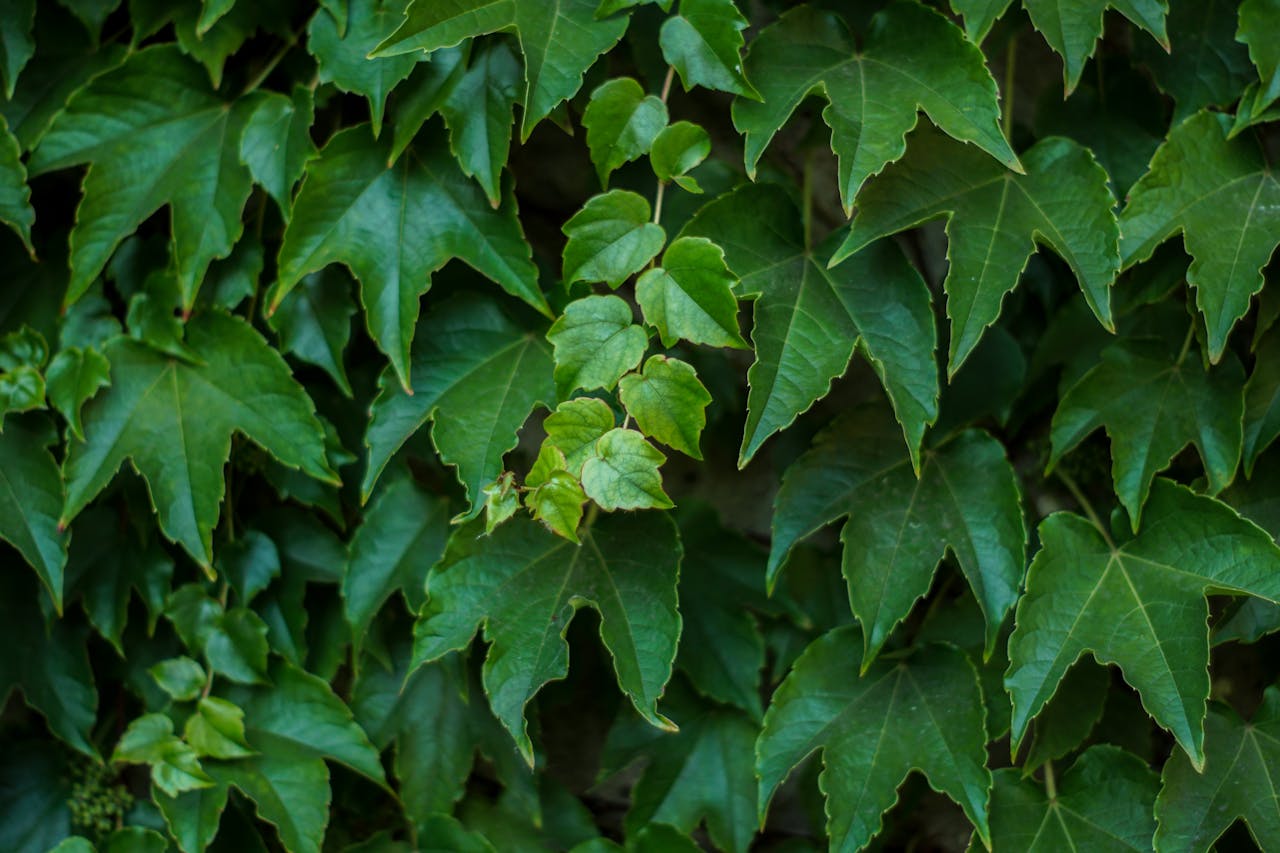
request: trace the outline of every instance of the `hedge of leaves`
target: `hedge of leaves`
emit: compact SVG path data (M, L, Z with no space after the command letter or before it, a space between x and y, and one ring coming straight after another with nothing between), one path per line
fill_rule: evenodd
M0 0L0 692L0 851L472 851L1139 850L1280 849L1280 547L1280 290L1269 264L1280 229L1280 0L318 0Z

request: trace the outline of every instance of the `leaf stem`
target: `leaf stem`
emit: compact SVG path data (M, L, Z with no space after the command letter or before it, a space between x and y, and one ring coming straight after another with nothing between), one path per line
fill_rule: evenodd
M673 82L675 70L674 66L669 65L666 73L660 94L660 100L665 104L667 103Z
M1193 318L1177 358L1175 366L1180 367L1189 352L1190 347L1194 339L1195 327L1195 320Z
M1071 476L1059 469L1055 469L1054 473L1067 489L1112 550L1116 548L1115 544L1108 530L1095 510L1091 502Z
M1007 139L1012 128L1015 100L1015 84L1018 38L1016 32L1010 39L1006 52L1003 89L1004 105L1005 109L1002 118L1002 131Z
M654 224L660 224L662 209L666 186L666 182L659 180L656 189L652 220Z
M273 55L259 72L255 75L241 92L239 97L243 97L259 88L288 53L297 43L302 33L309 25L314 15L292 32L280 49Z
M1052 801L1057 799L1056 780L1051 760L1046 762L1043 766L1044 770L1044 782L1048 798Z

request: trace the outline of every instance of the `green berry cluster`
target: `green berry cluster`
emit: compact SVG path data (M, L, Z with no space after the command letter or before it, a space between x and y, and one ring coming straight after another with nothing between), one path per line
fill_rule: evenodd
M86 760L72 768L71 792L68 802L73 828L95 835L105 835L119 827L125 814L134 805L134 797L123 784L111 784L112 773L106 765Z

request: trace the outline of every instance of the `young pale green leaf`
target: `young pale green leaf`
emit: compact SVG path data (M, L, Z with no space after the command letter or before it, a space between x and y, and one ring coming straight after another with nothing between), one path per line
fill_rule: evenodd
M472 503L468 516L473 517L482 510L481 490L503 471L502 456L517 444L517 432L534 408L551 402L555 396L552 355L541 335L517 324L491 300L465 294L442 303L421 323L413 355L414 369L425 378L411 396L403 391L389 369L382 374L365 439L370 454L361 489L365 501L394 453L429 420L433 421L432 439L443 460L457 468L458 477Z
M1250 116L1256 117L1264 113L1280 96L1280 41L1274 37L1280 26L1280 3L1275 0L1245 0L1239 6L1236 39L1247 45L1250 57L1258 72L1261 81L1258 92L1249 108Z
M31 229L35 220L35 213L31 206L30 191L27 185L27 172L20 158L21 151L18 141L11 132L4 117L0 114L0 222L10 227L17 233L29 252L34 256L34 249L31 242Z
M6 99L13 98L18 76L35 52L35 42L32 34L36 10L36 0L4 0L0 7L0 78Z
M369 332L391 361L403 386L410 388L410 352L421 297L430 287L432 272L457 257L516 297L549 315L509 191L502 208L493 211L480 189L462 174L441 138L388 166L388 145L375 141L364 125L336 133L310 167L296 199L278 258L279 277L270 294L270 313L303 277L332 263L345 263L360 281Z
M354 654L358 654L376 613L395 592L402 591L413 609L421 605L427 572L443 553L449 531L447 501L424 491L409 476L402 476L388 484L366 510L363 522L352 538L342 584L345 616L352 632Z
M258 101L247 120L240 142L240 158L258 184L263 187L276 203L285 219L289 216L293 188L303 175L305 164L317 151L309 135L314 119L314 94L308 87L296 86L291 97L269 92L256 94Z
M410 4L405 21L373 51L373 57L398 55L418 51L430 52L459 44L462 40L495 32L514 30L525 58L522 139L527 139L535 126L561 102L577 94L584 74L601 54L612 48L627 30L627 16L596 18L597 0L559 0L551 5L541 0L415 0Z
M403 18L409 0L361 0L350 5L346 26L341 28L331 14L322 9L312 16L308 31L307 46L317 62L320 83L332 83L343 91L365 96L369 102L373 135L380 136L386 97L395 86L409 76L419 57L414 54L372 58L368 55Z
M704 161L711 152L711 142L708 133L700 125L687 121L677 121L663 129L654 139L650 152L650 162L657 178L661 181L674 181L684 189L694 192L700 192L698 185L687 173Z
M762 184L747 186L719 198L700 210L681 233L706 237L723 248L730 268L740 277L738 294L755 300L752 338L757 358L748 373L748 413L738 465L745 466L770 435L785 428L827 392L833 379L845 372L858 339L889 394L913 457L917 454L925 428L937 418L938 374L934 359L936 333L928 288L897 247L886 239L861 252L833 271L827 268L825 251L811 252L806 248L802 216L780 186Z
M122 735L111 757L112 762L150 765L152 782L169 796L175 797L184 792L213 786L214 782L203 769L195 749L174 735L172 719L161 713L151 713L134 719Z
M36 573L60 613L62 608L64 575L69 537L59 520L64 491L61 475L49 448L57 438L48 425L33 421L10 419L4 430L0 432L0 538L14 546Z
M636 282L636 298L647 323L657 328L664 347L671 347L680 339L716 347L748 348L739 331L738 318L738 301L732 289L738 280L726 265L724 251L708 239L697 237L679 237L663 253L662 266L646 271Z
M844 516L842 568L848 585L850 605L863 627L863 669L868 668L896 625L907 616L914 602L927 593L937 567L948 551L954 554L986 618L986 655L991 655L1006 614L1014 606L1023 572L1026 536L1017 478L999 442L979 430L964 431L922 454L918 479L912 468L912 458L893 437L895 428L886 411L879 407L862 409L837 421L816 439L814 447L789 467L776 500L767 581L772 590L795 543Z
M552 474L557 471L567 472L567 461L564 453L548 438L543 441L539 449L538 455L526 475L524 484L525 488L534 488L546 482ZM591 445L594 449L594 440Z
M898 786L913 769L922 771L933 788L955 800L975 827L979 838L990 847L987 806L992 776L986 768L986 736L981 688L974 667L963 653L949 646L927 646L902 663L878 663L860 676L855 662L862 643L855 628L847 627L827 633L808 646L774 696L756 746L756 772L760 779L759 812L762 823L773 795L795 766L814 751L822 750L823 769L818 782L826 799L827 833L832 849L858 851L879 833L883 814L896 803Z
M620 428L611 430L598 440L594 455L583 464L581 480L583 491L606 511L652 508L665 509L674 505L663 490L660 468L667 458L644 439L639 431Z
M1263 270L1280 239L1280 185L1255 142L1243 139L1228 140L1229 117L1203 112L1175 126L1152 159L1149 172L1130 190L1129 201L1120 217L1121 255L1126 268L1149 259L1160 244L1180 233L1192 261L1185 280L1196 290L1196 304L1206 318L1209 358L1216 362L1223 355L1231 329L1248 311L1251 297L1263 287Z
M642 372L624 375L619 383L619 397L629 414L644 434L695 459L701 459L700 438L706 422L705 410L713 398L698 378L695 369L686 362L660 355L649 357Z
M1133 57L1147 67L1159 88L1174 99L1176 106L1173 116L1174 126L1199 110L1208 107L1224 107L1233 102L1247 83L1257 79L1249 60L1249 52L1236 38L1238 0L1202 0L1193 4L1172 2L1167 21L1168 38L1157 45L1144 41L1134 46Z
M483 492L485 496L484 506L485 528L486 535L492 533L494 529L512 517L520 508L520 498L515 486L514 473L507 471L502 474L492 483L484 487Z
M582 117L589 152L602 186L607 187L610 174L620 166L648 153L656 137L669 124L666 104L656 96L648 95L637 81L628 77L611 79L594 90Z
M616 426L616 419L612 409L603 401L595 398L583 397L562 403L544 420L544 428L547 434L547 441L561 452L565 459L564 469L575 476L580 476L584 462L596 455L596 444L601 437Z
M483 672L485 690L496 715L513 737L526 761L532 765L533 754L523 708L544 684L568 674L568 645L564 638L574 612L585 604L600 612L600 637L610 651L620 687L645 719L662 728L672 725L655 708L670 673L682 622L676 607L676 587L681 551L676 526L662 513L601 516L582 536L584 543L578 546L549 532L534 521L517 517L486 537L476 537L476 526L462 527L451 539L445 556L428 578L428 599L415 628L414 663L428 662L468 646L481 624L490 646Z
M762 98L744 75L740 53L744 43L743 31L748 28L749 22L738 9L735 0L681 0L677 14L668 18L660 28L659 41L665 60L679 73L685 92L697 85L757 100Z
M439 109L450 132L450 147L464 173L478 180L494 209L501 205L501 176L509 155L514 103L518 96L520 62L505 41L489 41L474 47L465 70L457 76Z
M817 91L829 101L822 116L832 131L832 147L839 159L839 196L848 211L864 181L906 152L905 134L918 123L917 112L922 109L937 126L956 139L973 143L1010 168L1021 171L1019 161L1000 130L997 92L980 52L946 17L912 0L896 0L875 18L866 41L859 47L840 17L806 5L791 10L752 40L745 69L762 96L761 102L737 98L732 106L735 127L745 135L747 173L753 176L764 150L806 96Z
M195 701L204 687L206 677L204 669L195 661L185 656L181 656L160 661L147 670L159 687L173 699L177 701Z
M1021 156L1027 173L1015 175L970 146L960 145L937 131L922 130L914 135L906 156L870 182L859 197L859 208L848 236L832 259L834 265L876 240L941 216L947 220L949 270L944 285L952 328L948 372L952 377L999 315L1004 297L1014 289L1038 242L1049 246L1069 264L1094 314L1105 327L1113 329L1109 290L1120 268L1118 230L1106 174L1087 149L1066 138L1044 138Z
M200 699L196 711L185 722L183 738L199 756L220 759L237 759L253 755L255 751L248 747L245 738L244 711L234 704L216 697L208 696Z
M616 289L629 277L640 270L660 252L666 240L665 230L650 220L650 205L642 196L626 190L613 190L593 197L561 229L568 238L563 251L563 279L566 284L582 281L592 282L601 281Z
M1273 771L1280 759L1280 688L1269 686L1264 693L1262 704L1247 723L1228 707L1212 704L1205 722L1205 751L1207 758L1203 769L1195 768L1185 755L1173 754L1163 767L1161 789L1155 804L1156 829L1155 842L1158 850L1174 853L1206 853L1237 818L1243 820L1264 850L1280 835L1280 811L1275 807L1278 793Z
M577 478L566 470L553 470L525 496L525 503L535 518L543 523L552 532L576 544L580 542L577 530L581 521L587 496Z
M1045 705L1070 666L1087 651L1102 664L1117 664L1157 723L1169 730L1197 768L1205 767L1204 716L1210 685L1208 674L1207 590L1253 595L1280 602L1280 550L1269 535L1220 503L1165 480L1155 481L1139 535L1116 547L1085 519L1069 513L1056 513L1041 523L1038 533L1042 546L1029 567L1025 594L1018 603L1005 683L1013 701L1012 741L1015 751L1031 721Z
M248 98L229 105L211 91L205 75L172 45L158 45L135 52L121 65L81 88L42 139L29 165L33 175L90 163L70 243L71 278L63 301L71 303L85 293L123 239L165 204L171 211L172 249L183 309L190 310L212 260L227 257L243 231L241 216L253 182L250 173L240 161L238 142L257 101Z
M646 765L631 791L631 805L623 825L629 838L651 823L667 825L691 834L705 821L708 834L717 850L746 853L756 832L756 783L753 764L754 747L759 727L737 709L722 708L699 698L677 680L664 696L663 707L679 727L678 733L660 733L632 714L618 721L610 731L602 760L607 772L620 770L641 759Z
M1158 786L1155 774L1136 756L1110 745L1097 745L1082 753L1057 783L1056 792L1046 792L1041 783L1023 778L1016 768L995 771L991 803L991 849L1047 853L1066 850L1140 853L1151 850L1155 823L1152 812ZM983 849L976 843L970 844L970 851Z
M162 531L205 567L212 561L211 537L224 491L223 468L230 454L232 433L241 432L284 464L322 481L338 482L326 461L323 432L310 399L293 379L283 359L244 321L211 311L187 323L187 344L202 362L191 364L162 355L132 340L117 337L104 350L111 367L111 386L84 406L85 442L71 442L64 465L67 487L62 519L67 524L110 482L125 459L129 459L147 481Z
M279 335L281 352L291 354L300 360L319 367L329 375L345 395L350 397L352 392L344 364L343 356L351 335L351 318L358 312L352 296L351 275L343 268L331 265L307 275L283 299L267 320L268 325Z
M597 388L612 389L621 376L639 365L648 344L648 337L642 327L634 323L631 307L618 296L586 296L568 304L563 314L546 334L554 348L556 385L559 396L564 398L577 389L591 390Z
M1102 426L1112 442L1112 474L1116 493L1127 510L1134 530L1138 529L1144 503L1154 477L1188 444L1196 446L1208 478L1208 491L1213 495L1231 483L1241 456L1244 373L1233 354L1217 367L1206 372L1199 358L1180 357L1161 341L1123 339L1104 350L1100 362L1065 393L1052 419L1050 467L1056 465L1065 454Z
M99 391L110 384L110 366L106 358L98 350L91 348L70 347L62 350L52 360L45 375L47 395L50 403L65 419L73 435L79 440L84 441L81 413L83 405Z

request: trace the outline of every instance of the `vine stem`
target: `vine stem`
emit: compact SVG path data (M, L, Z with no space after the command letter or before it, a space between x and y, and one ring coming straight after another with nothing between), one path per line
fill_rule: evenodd
M812 241L813 176L814 168L814 157L812 153L804 160L802 183L802 221L803 243L806 253L811 249Z
M1002 119L1002 128L1004 135L1008 137L1012 128L1015 100L1015 82L1018 39L1016 33L1010 40L1006 51L1003 93L1005 104L1005 109Z
M665 104L667 104L674 78L675 70L674 66L669 65L664 79L660 94L660 100Z
M1064 485L1112 550L1116 547L1107 528L1102 522L1091 502L1071 476L1060 470L1055 469L1054 474Z
M657 183L652 220L654 224L660 224L662 209L666 186L666 182L659 180Z
M258 89L288 53L297 43L302 33L309 25L314 15L314 13L308 20L292 32L280 49L273 55L259 72L253 77L239 95L242 97Z
M1195 325L1193 318L1177 358L1176 365L1180 367L1183 361L1189 353L1190 347L1194 339Z

